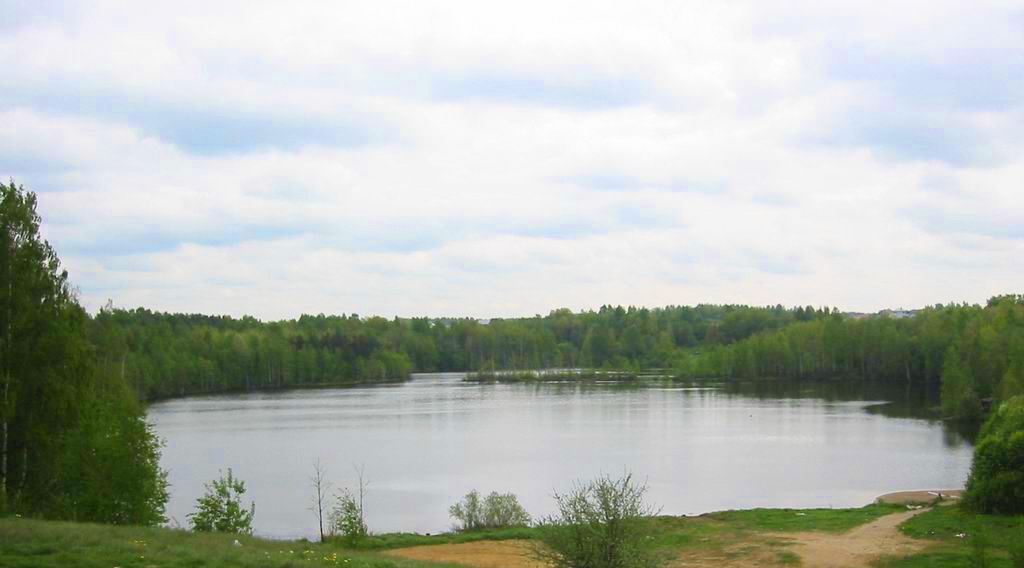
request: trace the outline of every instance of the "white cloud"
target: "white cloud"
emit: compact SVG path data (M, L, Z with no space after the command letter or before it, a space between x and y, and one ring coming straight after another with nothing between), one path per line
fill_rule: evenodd
M0 120L11 134L0 141L0 172L39 192L46 229L92 309L111 298L119 305L282 318L316 311L392 315L530 315L561 306L584 308L610 303L654 305L706 302L817 304L862 310L984 298L1019 287L1024 236L1016 226L1024 207L1020 191L1024 81L1012 72L1024 57L1023 11L1014 3L901 2L881 4L805 2L767 9L765 3L545 3L307 2L295 4L203 1L168 4L109 2L15 13L0 39Z

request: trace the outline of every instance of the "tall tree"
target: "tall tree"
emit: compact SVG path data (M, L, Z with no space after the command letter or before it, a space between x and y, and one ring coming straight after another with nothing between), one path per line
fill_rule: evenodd
M144 415L122 377L100 362L86 332L89 317L76 300L54 249L41 237L36 195L12 183L0 185L0 372L2 405L0 409L0 508L54 517L117 523L155 524L163 520L163 511L167 498L165 473L159 469L159 443L144 420Z
M39 234L40 218L36 211L36 196L11 182L7 184L0 183L0 313L0 328L3 332L0 366L2 370L2 404L0 420L0 504L7 505L20 496L28 480L31 460L42 458L53 440L38 439L51 425L44 422L63 420L61 415L45 416L33 411L32 405L48 404L51 411L60 411L69 400L69 393L55 380L65 363L65 346L59 337L67 331L61 320L72 314L74 307L67 281L67 273L62 271L54 250Z

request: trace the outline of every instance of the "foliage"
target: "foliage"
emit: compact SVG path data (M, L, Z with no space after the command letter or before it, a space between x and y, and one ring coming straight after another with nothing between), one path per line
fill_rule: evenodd
M1018 396L1002 404L983 427L975 451L964 503L973 510L987 513L1024 514L1024 396Z
M963 363L959 350L954 344L947 352L943 369L941 395L942 408L944 416L965 419L977 419L982 413L981 403L974 389L974 381Z
M605 475L587 483L577 483L569 493L555 495L559 512L556 516L544 518L540 523L540 538L545 546L537 549L538 556L552 566L570 568L607 568L650 567L662 565L665 559L652 547L642 522L656 514L656 510L643 501L647 486L635 484L631 475L627 474L616 480Z
M120 374L105 372L89 339L90 319L77 301L54 249L40 237L36 195L13 183L0 184L0 508L54 518L92 520L105 522L155 524L161 522L167 497L165 475L159 468L159 442L146 425L134 396Z
M353 315L304 315L295 320L264 322L251 318L159 313L141 308L126 310L107 306L91 324L92 337L105 368L128 379L144 399L195 393L403 379L412 371L463 371L550 368L574 368L585 364L612 368L669 367L688 349L741 339L765 330L780 328L790 323L824 317L826 310L722 306L670 307L655 309L604 306L598 311L575 313L560 308L543 317L491 320L485 323L470 319L434 318L389 319Z
M462 501L453 505L449 509L450 516L458 520L459 524L455 529L461 531L472 531L524 527L530 525L531 519L529 515L519 502L515 494L511 493L500 494L496 492L492 492L482 501L477 490L473 490L464 497Z
M187 515L193 530L203 532L222 532L246 534L252 534L252 523L255 511L255 503L251 503L248 509L244 508L241 501L242 496L245 492L245 485L243 481L234 477L230 467L227 474L205 485L206 493L197 500L196 511Z
M89 327L102 364L112 373L123 375L144 398L208 392L402 379L412 371L483 371L478 380L533 380L523 369L594 369L628 371L655 367L684 378L714 377L736 379L775 377L802 379L844 377L910 383L951 384L945 391L947 416L973 417L987 398L1004 399L1024 390L1024 298L1009 295L992 298L985 306L958 304L930 306L909 317L852 317L831 309L703 305L648 308L602 306L599 310L575 313L563 308L531 318L478 320L443 318L386 319L377 317L305 315L295 320L264 322L255 319L152 312L144 309L104 309ZM593 376L592 372L577 375L578 380Z
M159 468L159 442L140 409L130 412L118 411L117 407L109 403L92 402L85 405L78 429L69 435L61 466L60 484L69 518L81 521L107 522L117 524L157 525L165 521L163 510L168 497L167 473Z
M329 515L330 533L341 536L346 545L354 547L359 546L369 533L364 517L361 500L356 497L349 489L343 489L336 497L336 502Z

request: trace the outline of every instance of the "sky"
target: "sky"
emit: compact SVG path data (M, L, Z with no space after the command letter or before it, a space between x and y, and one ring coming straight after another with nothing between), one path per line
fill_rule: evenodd
M1022 1L754 2L304 1L49 2L0 0L0 175L38 193L44 235L56 249L85 306L93 312L110 300L118 307L284 319L310 313L410 316L513 317L613 304L647 306L725 303L833 306L854 311L984 301L992 295L1024 292L1024 9Z

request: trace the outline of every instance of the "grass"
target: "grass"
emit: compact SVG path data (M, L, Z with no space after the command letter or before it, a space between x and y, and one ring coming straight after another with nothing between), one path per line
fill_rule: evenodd
M279 568L317 567L396 568L439 567L444 565L389 558L374 552L347 550L332 544L321 544L302 541L275 541L230 534L196 533L173 529L111 526L90 524L44 521L3 517L0 521L0 565L6 568L95 567L145 568L156 567L167 568L242 567ZM236 538L241 546L234 545Z
M1011 550L1024 547L1024 517L988 515L975 515L965 512L958 506L940 506L914 517L901 526L901 531L909 537L929 541L933 544L923 553L901 558L884 558L877 564L882 567L905 568L983 565L987 567L1006 567L1015 566L1010 559ZM976 546L979 535L985 543L985 564L978 564Z
M820 531L838 533L875 520L885 515L906 510L902 505L873 504L857 509L757 509L711 513L706 517L731 524L738 528L752 531L773 532L795 532Z
M433 535L398 533L369 536L355 551L336 542L278 541L226 534L195 533L175 529L126 527L8 518L0 518L0 566L7 568L51 568L69 566L139 568L161 567L174 568L234 567L248 566L268 568L343 566L358 568L411 568L447 565L406 560L383 555L383 551L414 546L463 543L485 540L536 539L540 529L525 528ZM876 504L857 509L760 509L718 512L696 517L659 516L645 521L651 545L673 555L692 555L719 558L737 558L754 554L774 565L800 565L800 559L777 534L814 531L840 533L892 513L906 510L904 506ZM971 536L982 531L989 544L986 553L989 567L1010 567L1010 549L1015 545L1024 546L1024 518L964 514L957 506L941 506L917 516L900 526L905 535L930 543L924 552L906 557L881 559L877 566L896 568L970 566L974 553Z

